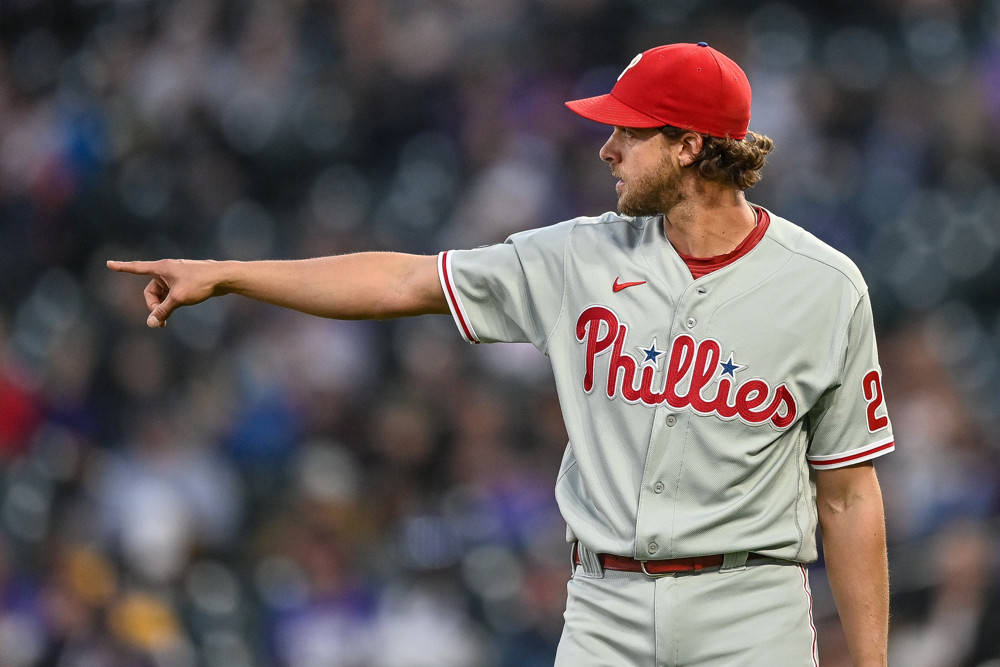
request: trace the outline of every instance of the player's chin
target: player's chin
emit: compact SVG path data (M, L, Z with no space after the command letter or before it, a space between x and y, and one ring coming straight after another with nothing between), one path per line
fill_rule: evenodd
M624 215L635 215L630 212L634 207L623 187L618 190L617 203L617 210Z
M645 209L648 207L639 206L623 194L622 196L619 196L617 208L621 215L634 217L647 215L651 214Z

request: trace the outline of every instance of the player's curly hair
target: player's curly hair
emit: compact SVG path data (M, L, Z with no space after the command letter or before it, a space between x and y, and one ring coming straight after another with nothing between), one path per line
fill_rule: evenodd
M692 167L697 169L700 175L707 180L733 186L741 190L746 190L760 181L767 156L773 149L774 143L772 139L764 135L749 131L743 140L720 138L702 134L703 140L702 150ZM672 140L677 140L689 130L668 125L659 130Z

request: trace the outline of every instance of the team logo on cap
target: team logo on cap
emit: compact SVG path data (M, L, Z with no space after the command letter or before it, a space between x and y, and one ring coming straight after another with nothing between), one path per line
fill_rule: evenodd
M644 53L638 53L632 60L621 73L618 77L617 80L621 79L627 71L637 65L640 61Z
M590 393L595 387L595 366L598 355L609 354L606 389L606 397L655 407L665 403L676 409L687 409L704 416L713 415L725 420L739 419L751 425L770 423L778 429L784 429L794 423L797 413L797 402L785 383L773 388L762 378L749 378L737 383L737 373L747 366L735 363L733 354L723 362L722 347L716 339L708 338L699 341L687 334L681 334L672 341L669 350L657 350L655 337L649 348L638 347L644 357L641 361L625 350L628 328L609 307L595 305L583 310L576 324L576 339L586 345L586 368L583 383L584 392ZM656 379L661 354L666 358L666 375Z

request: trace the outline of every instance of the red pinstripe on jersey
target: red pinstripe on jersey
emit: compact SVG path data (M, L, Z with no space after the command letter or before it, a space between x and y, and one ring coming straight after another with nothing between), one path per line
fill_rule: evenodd
M811 456L807 455L807 460L814 469L833 469L860 462L886 454L894 450L894 441L891 437L851 451L831 455Z
M471 343L479 344L480 342L476 336L463 307L454 288L450 261L448 257L450 251L440 252L438 261L439 277L451 312L461 332L466 340Z

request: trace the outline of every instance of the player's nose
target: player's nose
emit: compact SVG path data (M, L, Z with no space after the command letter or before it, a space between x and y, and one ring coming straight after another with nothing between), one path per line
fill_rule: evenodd
M600 159L610 164L614 164L620 161L620 153L617 146L616 137L614 131L599 151Z

